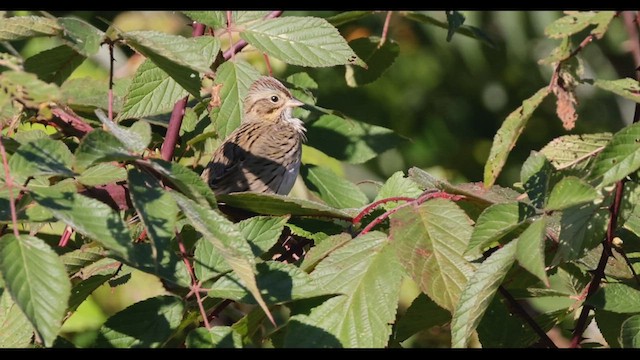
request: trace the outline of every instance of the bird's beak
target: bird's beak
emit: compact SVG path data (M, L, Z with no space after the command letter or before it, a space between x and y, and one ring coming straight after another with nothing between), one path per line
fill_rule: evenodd
M302 106L305 104L299 100L295 98L291 98L287 103L287 106L292 107L297 107Z

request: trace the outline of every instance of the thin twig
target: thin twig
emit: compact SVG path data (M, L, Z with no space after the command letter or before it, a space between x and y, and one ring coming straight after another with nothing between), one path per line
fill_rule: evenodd
M6 152L0 135L0 151L5 174L5 180L8 190L10 206L10 209L13 227L13 232L15 237L19 239L19 233L18 228L16 206L14 200L13 194L13 190L14 184L9 169ZM3 128L0 125L0 134Z
M113 85L114 63L114 46L113 42L108 42L109 53L109 57L110 61L109 66L109 72L108 105L108 116L109 120L113 121Z
M229 40L230 48L234 47L233 46L233 35L231 31L232 19L232 12L230 11L226 11L227 23L227 31L229 38ZM234 54L236 53L231 53L231 57L232 61L234 58Z
M416 200L410 197L391 197L389 198L385 198L374 202L365 207L357 216L353 218L352 223L355 224L359 223L365 216L371 212L377 207L382 204L390 202L404 201L407 202Z
M379 48L383 46L386 41L387 37L390 20L392 15L393 11L388 11L386 16L380 41L378 47Z
M74 136L83 137L87 133L94 130L92 126L87 123L83 120L69 108L54 107L51 109L52 113L55 117L51 124L57 127L70 135ZM62 123L56 121L55 118L61 119Z
M273 74L270 62L269 57L266 53L263 53L263 58L264 56L265 61L269 76L273 76Z
M191 279L192 283L190 287L196 297L196 299L204 324L207 329L210 329L211 327L208 320L207 315L202 302L199 289L200 285L196 277L192 266L190 262L180 235L176 230L176 237L179 249L186 267Z
M225 60L229 60L236 53L240 52L243 48L247 46L249 44L244 40L240 40L223 53L223 57ZM270 19L280 17L283 11L279 10L277 11L273 11L264 17L263 19Z
M614 233L617 228L617 222L620 211L624 186L623 181L618 181L616 185L614 201L609 209L610 213L610 218L606 233L606 237L603 243L603 250L598 264L596 268L593 272L593 277L589 284L585 302L597 291L602 280L605 276L604 272L606 267L608 258L612 255L611 249L611 245L614 237ZM582 309L573 332L570 348L574 348L579 347L581 342L583 333L586 328L589 313L594 307L585 303Z
M525 310L522 306L501 284L498 288L498 290L503 297L510 303L512 309L517 312L520 317L525 320L532 330L536 333L547 348L557 349L557 347L554 342L550 339L546 333L536 322Z

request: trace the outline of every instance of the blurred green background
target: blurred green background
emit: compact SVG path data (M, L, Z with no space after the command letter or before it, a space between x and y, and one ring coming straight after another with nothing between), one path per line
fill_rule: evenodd
M322 68L291 67L272 58L271 63L276 77L283 78L295 72L306 71L318 82L317 105L336 110L358 120L390 128L407 139L402 144L361 166L345 165L346 176L355 182L366 180L383 181L396 171L416 166L456 183L481 181L485 162L495 133L508 114L539 89L548 85L553 69L548 65L539 65L538 60L548 55L560 42L543 36L545 27L563 15L561 11L460 11L466 18L465 24L480 28L494 41L495 47L457 33L448 43L446 29L416 22L395 13L391 16L388 38L399 43L400 53L395 62L376 82L357 88L347 87L344 67ZM555 99L551 95L534 114L508 160L498 184L509 187L519 180L520 166L533 150L538 150L559 135L616 131L632 120L634 104L587 85L580 85L577 90L579 119L576 126L571 132L565 131L555 113ZM111 289L103 285L65 326L68 336L80 346L108 316L134 302L163 292L159 282L152 276L136 273L128 284ZM622 77L635 77L633 62L626 48L627 37L620 19L616 19L603 39L588 46L580 55L584 68L584 78L616 79ZM122 30L154 30L190 36L189 20L178 12L118 12L79 11L75 12L51 12L55 16L77 16L104 30L112 23ZM381 35L386 12L377 12L338 27L346 40ZM102 51L75 71L71 78L88 76L107 79L108 53ZM446 332L431 330L407 341L404 346L449 346ZM116 53L116 78L131 75L139 62L121 47ZM13 45L26 57L56 45L51 38L38 38ZM338 13L331 11L285 11L284 15L329 17ZM248 51L247 58L265 75L266 70L261 53ZM414 285L406 284L401 310L418 294ZM426 11L427 15L446 22L445 11ZM586 30L573 37L575 47L590 31ZM374 195L377 188L363 183L363 189ZM14 15L43 14L23 11Z

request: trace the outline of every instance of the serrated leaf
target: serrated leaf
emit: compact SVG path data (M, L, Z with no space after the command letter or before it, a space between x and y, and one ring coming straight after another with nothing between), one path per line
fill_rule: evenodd
M81 141L75 153L75 162L74 167L77 172L82 172L92 165L102 162L119 161L133 160L137 158L131 154L121 141L112 134L100 129L97 129L88 133Z
M581 179L573 176L569 176L562 179L553 187L546 208L547 211L552 210L563 210L570 207L593 201L599 197L599 193L590 185Z
M350 41L349 45L357 55L368 65L366 69L350 65L346 65L345 70L345 77L347 84L351 87L363 86L376 80L393 64L400 51L399 45L394 41L389 39L380 46L380 37L369 37L367 38L360 38Z
M52 212L56 218L70 226L75 230L84 235L99 242L113 254L123 259L129 259L132 250L131 236L119 214L109 206L97 200L72 192L64 192L50 188L34 188L31 192L36 202Z
M237 223L239 229L243 237L246 238L255 257L258 257L270 249L276 243L280 236L288 219L288 216L276 217L271 217L255 216ZM230 266L225 262L221 253L217 251L213 244L208 241L199 241L196 246L194 257L194 268L196 276L200 281L204 281L231 270Z
M335 234L324 239L311 248L306 254L300 266L301 269L306 272L311 272L318 263L335 251L346 244L352 239L351 235L345 233Z
M105 37L105 33L81 19L68 17L62 17L57 19L58 23L62 28L62 40L79 53L87 57L94 55L98 52L102 42Z
M0 349L11 348L26 348L31 342L33 335L33 328L28 320L15 302L11 298L10 294L4 291L0 282Z
M47 137L28 142L19 147L9 160L9 166L13 180L19 183L24 183L27 178L31 176L48 176L57 175L65 177L71 177L75 175L69 168L72 158L72 154L64 143L58 140L53 140Z
M552 182L554 175L554 169L550 162L546 158L543 154L533 152L532 154L525 162L522 166L521 173L521 181L526 192L533 206L537 208L543 208L549 195L549 188L553 186Z
M251 10L249 11L231 11L232 23L239 24L245 24L263 18L270 13L267 11L261 11Z
M94 186L103 185L119 181L125 180L127 176L125 168L109 163L100 163L83 171L76 179L80 183L87 186Z
M494 184L504 165L511 149L512 149L534 111L542 102L550 92L549 88L545 86L528 99L523 101L522 105L512 112L505 120L496 134L484 170L484 183L487 188Z
M4 280L4 286L30 322L46 346L51 346L60 330L62 320L65 314L71 287L64 268L57 255L44 241L32 236L23 235L18 238L11 234L7 234L0 238L0 272Z
M599 187L603 187L616 182L639 169L640 169L640 140L640 123L635 123L618 132L613 136L611 140L599 154L594 161L593 168L590 176L593 180L602 177Z
M214 29L225 27L227 22L226 15L224 11L182 11L186 16L190 18L194 21L204 24Z
M104 258L104 249L97 247L89 247L87 248L74 250L66 253L60 256L60 258L65 267L67 274L71 276L76 273L83 268L96 262L99 260Z
M13 71L5 71L0 74L0 89L27 107L36 108L42 103L57 102L61 97L60 90L55 84L47 83L37 78L35 74Z
M640 315L634 315L622 323L620 336L621 342L623 348L640 348Z
M150 159L149 165L185 195L191 199L197 202L201 205L213 208L217 208L217 203L216 198L213 192L200 176L188 168L174 162L169 162L159 159Z
M220 49L220 44L217 38L205 36L188 39L180 36L167 34L155 31L133 31L120 34L127 44L155 63L160 68L168 74L186 90L196 98L200 98L200 78L198 73L207 73L211 71L210 67Z
M111 274L99 274L93 275L89 277L74 285L71 290L71 295L69 300L68 309L69 312L75 312L82 303L90 294L103 284L110 280L117 270L117 266L111 269Z
M230 326L216 326L208 329L202 327L194 329L187 335L186 342L186 348L203 348L207 349L216 348L243 348L241 335Z
M461 209L451 201L442 199L434 199L426 202L417 207L405 207L391 216L390 241L406 270L423 291L440 306L448 310L454 310L460 294L473 270L472 265L467 262L463 256L472 232L471 221Z
M385 234L378 232L373 232L357 237L332 253L318 264L311 275L325 292L345 294L327 300L307 314L296 314L291 317L284 334L284 347L314 347L377 348L386 346L391 332L391 323L395 320L403 269L395 257Z
M577 259L583 256L586 251L595 247L601 242L605 234L608 220L610 216L608 209L591 203L587 203L566 209L562 212L558 242L558 248L553 263L557 263L560 261L569 261Z
M476 328L508 271L514 262L516 257L516 248L518 241L512 241L495 252L484 261L470 278L460 296L460 298L454 310L451 325L451 338L452 347L457 348L466 347L468 340L473 332Z
M52 82L59 86L65 81L78 66L83 63L86 57L77 52L67 45L60 45L60 46L40 52L26 59L24 63L25 71L36 74L38 78L46 82Z
M243 61L228 61L219 66L217 70L214 85L222 85L219 95L221 103L220 107L213 108L210 114L211 120L218 135L222 139L226 138L232 131L240 125L243 114L243 101L252 83L260 77L260 73L250 65Z
M204 239L212 243L217 250L221 253L225 260L239 278L243 285L247 288L261 308L269 315L270 312L257 286L255 275L255 261L249 245L238 230L236 225L229 221L216 211L202 206L176 192L171 192L178 205L196 230L202 233Z
M355 54L335 27L322 18L289 16L291 17L268 19L254 23L246 27L240 34L241 38L260 50L289 64L316 67L321 67L350 64L366 67L365 63Z
M545 268L545 256L544 251L545 247L546 229L548 219L545 215L531 223L519 236L517 242L516 258L521 266L538 278L548 287L550 287Z
M630 286L623 283L609 283L604 285L585 301L585 304L591 305L597 309L618 313L640 313L640 291Z
M308 139L307 144L315 148L336 159L355 164L363 163L390 149L396 148L400 144L401 138L391 130L386 128L361 122L351 119L346 119L333 115L322 115L319 119L307 127L308 129L307 135ZM331 142L325 141L332 138Z
M473 229L467 248L464 255L474 259L481 257L483 249L492 243L497 241L516 231L524 225L529 218L533 217L536 213L536 209L522 202L508 202L495 204L488 207L480 214Z
M308 189L330 206L341 209L344 208L357 208L365 205L368 201L367 196L362 192L358 186L339 176L329 169L324 167L303 165L300 170L300 174L304 180Z
M637 80L630 78L623 78L625 79L611 80L596 79L592 84L602 89L613 93L635 102L640 102L640 84Z
M107 110L109 106L108 85L107 80L101 80L89 77L84 77L80 78L73 78L65 81L61 87L62 95L62 101L74 110L81 112L92 112L97 108ZM122 107L122 97L120 91L121 85L126 83L126 79L119 79L114 82L114 94L112 108L115 113L119 112Z
M189 94L181 86L164 71L158 67L151 61L147 59L139 66L127 91L126 99L121 111L118 115L117 119L139 118L147 116L157 115L171 111L176 101Z
M434 326L443 325L451 320L451 314L446 310L439 306L425 294L420 293L413 301L406 311L405 315L400 318L397 323L395 337L397 341L401 342L420 331L428 329Z
M100 329L94 347L105 348L153 348L160 347L176 330L180 324L184 313L184 305L181 299L177 297L164 295L151 298L135 303L110 317Z
M557 169L571 167L580 169L598 154L611 139L612 133L597 133L595 134L567 135L556 138L543 147L540 151L554 166Z
M621 348L620 338L622 323L629 318L629 314L621 314L600 310L595 313L594 319L596 322L599 330L609 346L612 348Z
M597 37L600 38L615 15L615 11L607 11L595 12L591 11L587 12L582 12L574 11L569 14L556 20L545 28L545 34L551 38L564 38L577 33L585 29L590 25L597 25L596 29L591 32L599 36Z
M149 124L144 121L139 121L135 123L128 129L118 125L107 117L102 110L97 109L95 112L98 118L102 123L105 129L115 136L127 149L129 151L135 153L142 153L148 146L151 140L151 129Z
M416 198L422 194L423 192L415 181L408 177L405 177L403 171L397 171L385 182L378 192L374 202L383 199L394 197L405 197ZM399 202L388 202L380 206L382 206L387 211L399 206Z
M274 261L267 261L256 265L256 282L266 303L271 305L278 304L325 295L331 294L320 287L313 278L303 271L293 265ZM211 297L229 299L242 303L251 304L256 304L255 299L242 284L238 276L234 273L229 273L224 275L209 287L208 295Z
M10 41L20 40L31 37L56 35L60 33L62 29L56 20L43 17L33 16L15 16L17 17L3 18L0 24L0 40L3 41L5 40Z
M373 14L373 11L346 11L330 17L326 19L328 22L334 26L339 26L344 24L350 22L357 20L368 15Z
M561 43L558 47L554 48L550 54L546 57L537 61L541 64L551 65L567 59L570 57L571 51L571 44L570 37L563 38Z
M229 206L247 210L260 214L267 215L285 215L289 214L293 216L318 216L350 220L358 211L354 209L344 209L340 210L322 204L307 200L299 199L281 195L245 192L243 193L238 193L219 195L218 200L225 203Z

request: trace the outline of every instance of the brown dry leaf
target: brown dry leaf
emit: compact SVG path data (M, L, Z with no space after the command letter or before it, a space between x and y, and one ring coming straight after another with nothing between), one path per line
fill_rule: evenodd
M212 87L211 92L211 99L209 103L209 110L220 107L221 103L220 92L220 90L223 84L217 84Z
M575 107L577 103L573 89L569 91L563 87L559 85L555 85L552 89L557 98L556 105L556 113L563 123L563 127L567 130L571 130L575 127L575 123L578 117Z

